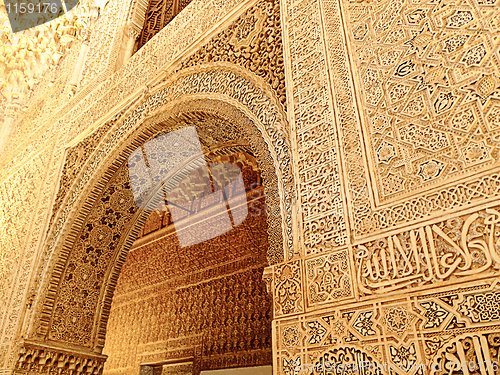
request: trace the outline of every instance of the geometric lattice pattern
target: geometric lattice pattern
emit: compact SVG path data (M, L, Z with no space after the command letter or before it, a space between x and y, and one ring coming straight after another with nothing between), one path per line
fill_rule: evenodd
M180 374L273 363L274 374L355 373L394 375L468 374L499 375L500 351L500 0L192 0L150 0L112 0L87 49L79 50L42 81L29 109L17 120L7 150L8 171L0 175L0 372L22 374L100 374L127 375L161 369L163 374ZM125 167L114 173L132 148L181 121L196 121L201 141L212 161L226 162L230 154L252 188L246 195L255 200L244 223L221 236L185 249L175 241L173 216L161 211L150 214L126 260L125 232L135 234L146 217L136 213ZM124 66L124 46L132 35L130 10L139 8L147 16L142 41L151 39ZM214 147L219 144L232 145L241 157ZM73 86L79 63L83 68L79 85ZM208 188L200 176L193 173L191 181ZM9 50L4 63L13 67ZM267 203L258 202L265 190ZM103 346L108 357L98 354Z
M498 309L494 310L499 291L498 286L491 288L486 284L439 293L424 293L412 299L393 299L380 302L358 303L350 308L344 305L321 312L316 311L305 314L301 319L278 322L276 337L278 354L281 358L279 362L286 364L290 361L297 363L295 368L307 370L320 366L335 366L337 370L328 372L328 367L324 373L341 373L354 374L359 373L376 374L404 374L419 375L453 373L468 373L464 371L448 372L449 367L466 365L470 374L497 374L500 363L500 337L494 324L498 324ZM288 374L287 367L283 366L278 374ZM488 301L482 308L474 301ZM301 351L307 353L302 357L296 357ZM363 366L361 360L368 361Z
M360 86L365 129L373 166L371 173L376 177L377 198L383 201L441 184L449 177L462 175L497 163L500 137L500 61L497 53L500 43L498 36L500 9L495 0L430 1L410 2L392 0L377 2L347 2L349 35L354 51L357 78Z

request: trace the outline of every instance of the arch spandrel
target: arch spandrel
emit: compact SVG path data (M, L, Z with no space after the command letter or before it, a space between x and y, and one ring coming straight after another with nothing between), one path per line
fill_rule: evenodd
M106 125L111 129L101 138L95 136L94 143L81 141L88 149L97 146L78 175L53 222L47 248L51 261L45 269L47 284L39 286L45 292L35 298L36 309L31 321L31 337L37 341L64 342L87 351L101 352L104 341L105 328L114 287L127 252L148 215L132 205L133 200L126 174L126 160L133 150L158 135L190 123L217 121L226 124L216 135L211 135L212 141L218 137L223 141L242 140L253 150L262 172L267 199L267 216L269 240L268 262L273 263L283 260L292 251L291 224L291 199L294 184L291 169L289 142L284 111L271 90L257 77L229 64L219 64L187 69L149 89L149 93L116 122ZM106 248L99 258L90 260L84 253L83 242L93 244L93 249ZM106 199L107 205L115 207L115 211L104 213L98 201ZM209 144L210 140L200 124L200 140ZM68 302L76 299L80 305L78 309L68 307ZM80 287L88 284L88 289ZM98 223L90 221L100 219Z

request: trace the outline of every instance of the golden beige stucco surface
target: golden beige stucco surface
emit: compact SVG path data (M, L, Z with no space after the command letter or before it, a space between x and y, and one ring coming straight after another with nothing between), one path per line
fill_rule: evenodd
M206 361L208 369L272 363L274 374L312 373L317 365L363 366L366 361L377 374L444 374L457 364L467 364L469 374L497 374L500 357L500 203L499 196L500 62L500 2L493 0L324 0L194 1L173 5L185 9L137 51L133 44L141 35L144 20L156 19L147 2L111 0L88 30L62 18L52 33L22 37L16 47L6 46L12 38L4 29L2 70L0 184L0 374L81 373L140 373L139 365L164 363L189 356L200 358L261 349L250 356L236 355ZM149 296L137 295L125 285L141 285L146 262L138 263L138 243L169 226L148 213L134 209L124 164L133 149L163 132L196 125L206 151L252 153L261 175L267 215L256 228L262 236L249 260L222 271L223 285L256 285L263 277L270 293L268 302L247 303L250 291L238 302L221 286L218 307L227 320L255 311L271 332L272 339L261 344L243 339L256 334L233 330L240 340L226 351L212 345L209 351L201 349L195 333L208 304L218 299L208 276L199 279L197 288L183 278L177 286L167 285L173 275L157 281ZM91 239L107 231L94 223L109 222L110 243L99 243L99 268L80 253ZM164 368L164 373L200 373L203 361ZM145 355L141 358L120 335L129 330ZM120 324L135 315L148 327L142 337L137 327ZM43 70L30 68L42 53L54 56ZM183 251L169 242L162 244L158 254ZM224 320L208 319L218 337ZM204 262L202 245L189 256ZM86 275L84 282L70 283L72 275ZM108 195L105 211L96 202ZM219 124L217 135L208 134L215 124ZM125 199L114 206L114 194ZM174 262L166 255L156 262ZM187 306L197 313L183 315ZM245 350L234 349L246 341Z

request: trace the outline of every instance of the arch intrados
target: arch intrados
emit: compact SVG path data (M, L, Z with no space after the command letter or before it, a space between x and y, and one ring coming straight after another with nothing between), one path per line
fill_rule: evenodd
M97 336L100 343L99 347L102 348L104 344L104 340L109 313L110 305L122 266L125 263L126 257L136 238L139 232L150 215L154 211L144 210L138 210L131 220L127 230L123 233L122 238L121 245L115 253L115 258L111 261L111 265L108 269L108 273L104 278L103 285L106 285L106 288L102 288L102 294L100 300L105 301L109 301L108 306L100 305L100 310L96 312L95 324L98 330ZM216 147L209 148L204 154L210 161L210 156L217 156L226 154L230 154L240 151L248 151L248 146L231 143L228 145L220 145ZM188 169L196 167L197 158L193 157L194 164L189 163L184 166ZM178 174L183 172L181 169L170 176L174 180Z
M277 156L269 151L271 141L266 135L261 133L256 124L259 120L249 111L244 112L234 102L222 97L214 99L214 95L196 94L182 97L170 103L151 113L142 121L140 126L125 136L113 154L109 154L101 164L98 171L94 173L94 177L88 185L87 192L82 194L81 205L91 207L93 202L120 167L137 147L160 135L186 126L186 121L194 122L203 120L206 116L223 119L233 125L239 132L253 152L261 169L266 195L266 205L272 213L268 212L268 228L275 228L276 237L279 237L279 243L275 242L275 247L271 250L274 263L284 258L282 228L285 224L282 217L276 217L277 210L283 214L283 206L280 210L272 209L280 206L280 201L285 200L286 187L282 181L291 180L291 176L284 178L282 169L278 168ZM86 213L83 209L75 222L82 222ZM235 111L227 111L228 106ZM203 143L204 139L201 133L200 139ZM71 231L75 234L75 228Z
M110 155L94 175L94 181L88 184L92 190L88 189L81 202L85 199L87 207L91 207L91 201L96 198L103 190L114 174L134 149L165 130L165 123L170 131L174 123L188 119L195 119L202 115L210 114L213 116L226 117L229 112L225 111L221 116L221 108L227 110L228 105L236 109L232 114L236 116L240 130L245 128L241 123L246 123L250 134L261 136L252 138L264 142L257 149L262 151L262 155L256 155L259 165L267 165L266 173L273 175L275 184L269 184L269 178L263 174L264 184L267 187L274 185L272 189L276 192L276 203L279 207L279 194L283 192L283 187L278 188L280 180L276 174L275 159L269 150L270 146L264 143L265 135L261 133L262 129L257 129L254 119L249 118L248 113L244 113L232 103L228 103L229 100L224 101L213 99L214 95L209 99L203 95L190 95L190 97L183 97L163 107L143 120L140 127L131 132L120 144L118 148L118 157ZM104 337L107 314L101 312L98 320L101 321L96 347L101 347ZM75 240L78 232L75 227L82 223L88 212L80 212L80 219L76 218L70 226L72 237L67 236L66 240L71 239ZM137 217L134 224L129 229L128 238L134 238L147 217ZM117 257L128 247L123 241L121 250L115 253ZM281 222L277 224L278 218L271 227L279 227L278 233L281 232ZM108 275L107 280L117 277L118 272L112 272L113 276ZM279 244L281 248L280 258L283 258L283 240ZM101 290L106 289L106 295L112 295L112 289L101 288ZM108 298L101 298L102 302ZM282 172L279 168L278 175Z
M149 216L151 212L143 211L139 211L131 221L127 233L123 234L124 241L122 243L121 248L117 251L108 275L106 275L105 280L109 280L111 287L104 291L105 295L100 297L105 301L111 301L118 277L126 258L126 256L140 230ZM191 102L198 109L194 113L187 111L186 108L181 113L173 115L167 112L159 114L150 118L145 124L155 124L155 126L166 121L171 125L144 139L144 132L132 139L141 139L143 144L168 130L170 131L181 127L186 126L186 120L199 120L204 113L199 110L199 103ZM96 335L101 338L102 346L103 346L109 312L109 307L101 306L101 311L97 312L95 321L98 326L99 333ZM128 157L135 148L130 146L135 145L134 141L124 145L121 155L120 156L121 164L125 163ZM210 153L219 154L228 148L215 146L217 148L209 147L204 151L207 157ZM239 145L235 144L236 150L243 147L249 147L253 150L260 167L262 160L262 155L254 150L251 145L241 144ZM263 175L264 184L265 190L269 184L277 185L277 177L273 176L273 181L269 181L269 175L272 170L268 170L267 176ZM275 199L267 199L266 193L266 205L279 204ZM269 230L269 221L275 222L280 218L275 218L270 215L268 217L268 232ZM181 119L182 124L178 127L177 119ZM109 179L114 175L108 173ZM265 155L268 149L264 149ZM91 194L93 197L98 195Z
M272 232L270 236L270 248L268 252L271 264L284 259L283 228L286 224L283 219L284 209L282 202L286 200L285 196L287 187L283 181L291 180L290 176L285 177L276 160L278 156L269 151L270 140L265 141L266 135L261 133L256 124L259 120L250 117L249 113L245 113L233 103L222 99L228 98L210 98L205 95L189 95L172 102L151 114L142 122L140 127L127 136L120 146L115 157L109 156L100 169L106 170L94 184L96 189L86 194L91 199L84 205L91 207L93 198L95 199L120 167L137 147L162 134L187 126L186 122L190 121L192 125L207 118L226 120L243 138L243 142L251 148L260 168L265 190L268 219L268 227ZM202 146L205 140L202 132L199 133ZM241 138L225 141L227 142L242 142ZM208 154L210 147L204 147ZM230 107L235 111L227 111Z
M70 177L65 180L77 182L64 186L61 197L56 200L56 212L50 226L46 249L39 274L38 281L47 277L42 275L51 273L54 267L49 259L57 256L62 246L61 239L75 240L71 217L75 217L75 207L81 206L92 188L102 189L108 179L99 172L104 170L107 164L114 164L115 171L120 162L109 155L111 150L123 150L123 144L128 140L133 139L145 142L155 131L153 121L157 115L167 121L168 114L182 116L181 112L188 110L191 102L191 112L196 112L202 102L211 103L204 108L205 112L216 113L221 116L236 115L235 120L247 121L251 118L255 126L247 127L258 135L253 139L264 140L262 147L256 147L268 153L259 163L261 166L267 164L271 175L277 176L277 184L267 184L267 189L272 188L276 191L266 191L267 197L275 197L279 203L274 206L273 217L281 216L281 220L270 226L275 232L280 232L283 240L272 244L274 256L273 263L279 262L293 253L291 210L291 203L295 186L292 168L289 137L286 124L286 115L274 92L268 84L254 74L231 63L215 63L189 68L170 76L152 88L146 90L142 97L107 123L113 124L112 129L106 131L97 144L96 151L91 153L77 178ZM132 124L137 123L142 125L129 130L123 125L127 121ZM139 133L149 125L149 135ZM206 83L211 80L216 82L212 88ZM237 110L231 112L226 111L228 105ZM73 194L63 193L71 188ZM164 93L172 88L173 93Z

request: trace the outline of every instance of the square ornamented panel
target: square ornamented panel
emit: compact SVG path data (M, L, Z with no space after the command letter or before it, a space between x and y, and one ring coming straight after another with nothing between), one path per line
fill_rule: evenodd
M358 1L344 0L340 5L333 0L323 0L326 37L334 98L338 109L337 113L354 236L359 239L390 228L402 227L411 222L424 221L444 212L494 200L500 192L499 156L500 138L500 59L499 54L500 8L497 0L468 0L454 1L408 0ZM348 46L341 42L345 35L348 40ZM342 22L342 12L347 17Z
M350 22L346 22L354 59L355 73L360 89L364 133L371 161L370 174L374 177L377 200L381 203L416 194L420 191L445 184L450 180L498 165L499 158L498 151L500 136L500 76L498 52L499 42L497 35L500 30L500 10L493 0L441 1L398 1L380 1L344 2Z
M320 305L326 303L333 303L347 299L354 298L354 292L353 279L351 275L349 257L347 249L343 249L326 255L306 260L306 281L307 285L306 289L307 305L312 306Z

